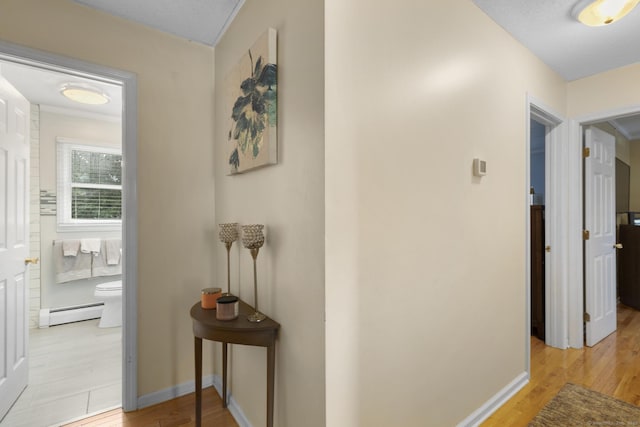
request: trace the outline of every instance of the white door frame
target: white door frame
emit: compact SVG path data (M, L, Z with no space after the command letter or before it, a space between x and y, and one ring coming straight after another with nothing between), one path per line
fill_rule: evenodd
M564 236L567 230L562 219L566 214L566 207L563 201L567 191L562 181L563 165L566 158L566 120L559 113L531 95L527 95L526 114L527 125L526 152L526 185L523 193L527 196L526 223L526 322L525 344L526 370L530 376L530 335L531 325L530 310L531 270L529 190L530 186L530 139L531 135L530 122L532 118L548 127L545 139L545 242L552 250L546 254L545 277L545 342L552 347L566 348L567 336L567 323L566 262L567 254Z
M569 178L572 190L567 200L569 208L569 223L570 227L568 239L569 251L569 274L570 280L567 288L569 299L568 311L569 315L569 346L575 348L582 348L584 344L583 338L584 330L583 318L584 312L583 304L584 300L583 278L583 243L582 238L583 216L583 187L582 176L583 172L582 157L583 143L582 139L583 127L592 124L614 118L640 113L640 104L593 113L569 119Z
M137 121L137 82L135 74L29 48L0 41L0 59L40 68L103 81L121 86L123 91L123 118L122 123L123 159L125 166L123 173L123 226L124 254L123 265L124 269L123 280L123 316L124 324L122 342L123 390L123 411L132 411L137 409L137 254L138 250L137 227Z

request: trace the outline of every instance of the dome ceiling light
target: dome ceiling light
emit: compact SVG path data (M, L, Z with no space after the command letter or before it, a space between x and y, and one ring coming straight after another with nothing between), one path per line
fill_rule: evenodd
M574 7L574 16L582 23L589 26L604 26L616 22L628 14L637 5L640 0L582 0Z
M96 88L86 85L80 84L68 83L61 86L60 93L67 98L75 102L91 105L102 105L107 103L111 100L108 95Z

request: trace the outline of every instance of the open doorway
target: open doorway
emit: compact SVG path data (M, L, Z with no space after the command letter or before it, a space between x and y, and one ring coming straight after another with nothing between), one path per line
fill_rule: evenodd
M67 74L70 79L74 77L87 79L102 83L107 83L119 87L123 96L123 102L120 108L121 124L118 132L122 146L122 159L126 165L122 170L122 232L122 249L121 260L123 269L121 280L123 284L122 296L123 308L120 318L124 320L124 326L117 342L121 349L119 356L121 366L120 373L120 402L126 411L137 409L136 362L136 325L135 321L137 288L136 284L137 268L135 255L137 251L136 223L137 209L135 183L137 159L136 122L136 99L135 78L133 74L57 56L5 43L0 43L0 61L41 70ZM55 239L50 239L48 248L43 240L41 247L50 250L55 244ZM93 373L100 376L100 365L96 365ZM55 420L48 419L50 425ZM74 416L85 415L81 413Z
M122 266L122 86L8 61L0 61L1 76L30 102L29 257L40 261L29 266L28 384L3 421L1 425L43 425L63 421L122 406ZM91 89L87 94L103 98L72 100L62 95L65 90Z
M583 222L584 210L583 183L584 129L593 124L639 115L640 111L638 106L619 108L575 118L569 121L569 131L567 141L567 150L569 155L565 165L565 171L560 173L566 178L566 186L565 203L567 208L563 221L566 225L567 232L565 236L567 247L566 271L568 280L561 289L565 297L565 313L567 313L567 342L569 347L580 348L584 347L585 327L585 278L584 269L590 267L585 265L584 256L584 226Z
M620 132L620 123L640 113L637 107L624 108L565 121L542 104L529 98L529 118L545 125L545 247L545 344L559 349L584 347L585 323L584 257L583 222L584 209L583 184L583 129L597 123L608 122ZM527 339L525 344L527 356L531 347L529 337L531 326L530 276L531 272L530 247L530 214L527 208ZM633 212L634 187L630 187L630 211ZM630 171L630 182L640 182L640 177ZM527 143L527 166L530 168L529 137ZM530 177L527 169L527 193L530 193ZM622 152L617 146L616 153Z
M547 106L536 100L530 98L528 104L527 173L527 261L527 330L526 349L528 355L530 347L529 337L532 331L549 345L562 348L565 339L562 333L566 324L562 311L563 295L559 290L562 285L561 267L564 250L559 219L562 214L561 192L558 187L558 169L563 155L562 144L562 134L564 126L564 119Z
M530 259L531 267L530 282L531 290L530 294L531 308L531 335L543 341L545 340L545 318L546 312L545 273L546 269L545 256L545 186L545 145L547 130L547 126L531 117L530 122L530 145L529 149L530 177L530 252Z
M585 127L585 165L584 169L585 183L584 209L585 215L585 257L584 261L585 277L585 316L586 346L593 346L603 338L616 330L616 314L619 303L636 310L640 309L640 283L637 272L637 266L640 259L640 236L636 222L636 210L640 205L636 197L639 171L632 168L640 166L640 152L637 147L640 136L640 117L638 114L614 118L592 123ZM599 150L590 147L595 143L599 144L608 139L613 154L607 157L609 176L598 170L596 191L590 190L589 180L593 174L591 164L598 164ZM599 250L607 255L599 257L592 255L594 245L598 244L600 238L604 242ZM609 227L599 227L591 218L605 216ZM610 283L599 284L593 276L606 278ZM606 317L610 317L608 329L600 325L606 323Z

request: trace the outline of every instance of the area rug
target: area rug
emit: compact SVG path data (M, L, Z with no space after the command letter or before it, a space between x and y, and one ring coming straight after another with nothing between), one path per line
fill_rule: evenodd
M640 426L640 407L624 402L614 398L568 382L558 393L536 416L529 424L529 427L574 427L603 426Z

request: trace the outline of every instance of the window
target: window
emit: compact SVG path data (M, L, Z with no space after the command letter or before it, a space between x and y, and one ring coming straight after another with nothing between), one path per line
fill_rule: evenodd
M120 149L75 142L58 137L58 227L59 231L66 229L77 230L81 228L105 230L115 230L120 229L122 216L122 155Z

